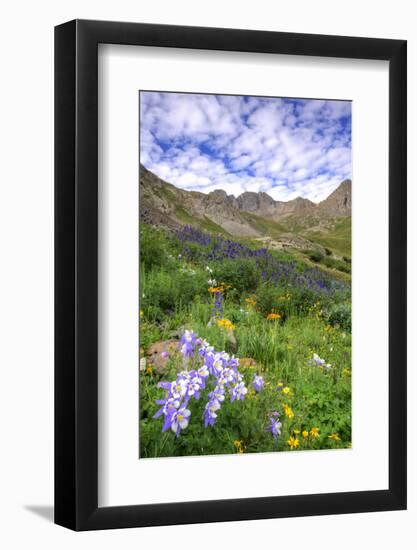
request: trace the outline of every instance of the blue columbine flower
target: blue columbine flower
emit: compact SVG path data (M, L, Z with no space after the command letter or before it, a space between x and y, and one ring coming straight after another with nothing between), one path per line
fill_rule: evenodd
M181 431L187 427L189 423L189 419L191 412L185 408L181 408L171 414L169 419L171 430L176 434L177 438Z
M191 357L193 356L196 343L197 339L197 335L192 331L186 329L183 335L180 340L180 346L181 352L185 358Z
M279 435L281 434L281 430L282 424L279 420L279 413L275 411L275 412L271 413L270 416L270 425L265 430L271 432L272 436L275 438Z
M253 385L255 391L260 392L263 388L264 384L264 380L262 376L254 374Z
M157 418L161 416L162 414L167 415L168 415L172 414L175 410L179 408L180 404L180 400L175 398L168 398L161 400L157 400L156 403L162 405L162 406L153 417L153 418Z
M209 397L211 400L215 400L219 402L219 403L223 402L225 397L224 394L224 387L220 385L217 385L211 393L210 391Z
M204 426L206 427L209 425L213 426L216 420L217 416L217 415L216 411L220 409L221 405L217 399L210 399L210 401L206 404L204 412Z
M310 360L310 364L317 366L323 367L328 370L331 368L331 364L327 364L325 360L319 357L318 354L314 353L313 356L314 357Z
M184 428L188 427L191 413L187 406L191 399L199 399L201 391L205 387L211 376L214 380L214 388L208 395L208 401L205 406L203 418L205 427L214 425L217 417L217 412L225 398L225 392L228 388L231 401L242 400L247 392L243 379L243 375L238 371L238 359L224 351L218 352L206 341L190 330L186 330L180 340L181 351L186 359L193 357L195 360L199 357L203 364L197 369L190 370L186 369L178 373L174 381L163 381L158 383L158 387L163 388L166 392L165 399L155 401L162 407L155 413L154 418L164 417L162 432L171 429L177 437ZM195 349L198 349L198 357L194 356Z
M243 400L247 392L247 389L243 381L241 381L234 385L231 389L231 397L230 401L232 402L237 399L238 400Z

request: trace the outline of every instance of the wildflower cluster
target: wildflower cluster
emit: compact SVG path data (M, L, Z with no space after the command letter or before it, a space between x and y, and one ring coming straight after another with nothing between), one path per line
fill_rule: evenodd
M223 328L227 330L232 330L236 327L235 326L230 320L226 319L220 319L217 322L217 326L218 324L219 328Z
M319 355L315 353L314 352L313 357L310 361L310 364L314 366L317 366L325 368L327 370L331 369L332 365L327 363L326 362L326 361L318 356Z
M238 369L239 360L225 352L216 352L212 346L192 331L186 330L180 341L180 350L187 365L190 360L199 360L200 367L190 370L182 370L174 381L160 382L158 386L166 390L165 398L156 402L162 406L153 417L157 418L163 415L164 419L162 431L171 429L177 436L188 426L191 412L188 408L189 402L193 399L198 400L210 378L211 390L208 394L208 400L204 408L203 421L205 427L214 425L221 405L228 395L231 402L238 400L243 400L248 390L244 383L243 376Z
M301 272L296 261L282 261L273 256L267 248L253 249L240 243L218 236L210 235L192 226L183 226L175 232L175 236L183 246L183 256L189 260L194 259L206 262L216 262L226 259L253 258L257 267L260 271L260 275L263 282L278 286L285 284L297 287L309 289L322 294L331 294L335 292L346 292L350 287L345 283L325 274L317 267L306 267ZM202 247L199 252L198 258L195 258L196 251L190 247L187 243L198 244Z

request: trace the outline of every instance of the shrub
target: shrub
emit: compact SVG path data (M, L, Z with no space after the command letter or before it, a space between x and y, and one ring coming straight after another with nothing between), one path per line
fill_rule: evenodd
M330 257L325 257L323 260L323 264L327 266L328 267L333 268L346 273L350 273L351 269L350 265L340 260L335 259Z
M151 318L156 321L161 321L164 314L175 313L182 308L191 304L195 298L199 295L208 301L207 284L206 277L204 273L197 271L192 275L188 272L172 271L168 271L161 269L154 269L148 273L141 271L141 307L146 313L147 317Z
M309 254L310 259L315 262L318 263L322 262L324 257L324 256L321 252L317 251L311 251Z
M254 260L250 258L237 258L235 259L228 259L215 263L213 274L218 283L225 283L230 285L239 293L254 291L259 283L260 277L260 273Z
M164 229L156 228L145 224L141 224L140 229L140 259L141 265L145 266L148 268L155 266L161 266L165 264L168 253L168 242Z
M327 319L329 324L333 326L337 325L344 330L351 332L351 305L346 303L342 304L338 304L331 306L328 312Z

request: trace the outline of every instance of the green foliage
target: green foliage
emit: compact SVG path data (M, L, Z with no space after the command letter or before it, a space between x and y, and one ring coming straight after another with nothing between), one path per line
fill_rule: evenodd
M351 253L351 220L350 216L345 218L339 218L333 225L332 229L325 231L313 230L301 231L302 235L311 240L339 254L349 257Z
M141 265L147 268L164 265L166 263L167 251L167 238L165 230L161 228L155 228L145 224L141 224L140 229L140 259Z
M259 286L256 293L256 306L258 311L265 317L270 313L277 313L281 315L282 321L293 315L305 315L314 310L319 302L317 294L313 291L307 288L285 287L287 286L277 287L266 283ZM326 298L321 297L322 303Z
M345 273L351 273L351 267L350 263L345 263L347 262L339 260L329 257L325 257L322 261L323 264L330 268L336 269Z
M213 274L217 281L231 285L237 293L248 292L255 290L260 280L260 273L254 261L248 258L241 258L237 259L227 259L216 263L213 267Z
M350 332L351 330L351 303L334 304L329 310L327 315L327 319L330 325L339 327Z
M323 261L324 257L322 253L318 251L311 251L309 254L310 259L315 262L319 262L318 263Z
M142 270L140 279L141 289L141 307L149 319L156 321L162 321L165 315L172 315L177 311L183 310L198 295L202 292L207 293L207 286L205 273L193 270L188 271L156 269L153 269L149 272Z

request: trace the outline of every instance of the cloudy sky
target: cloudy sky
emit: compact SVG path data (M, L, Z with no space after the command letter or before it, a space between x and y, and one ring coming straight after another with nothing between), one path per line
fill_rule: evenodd
M229 194L239 195L245 191L264 191L277 200L288 200L301 196L316 202L324 199L345 179L351 177L351 103L346 101L304 100L300 99L148 92L140 92L140 154L142 163L161 178L181 188L207 193L215 189L223 189Z

